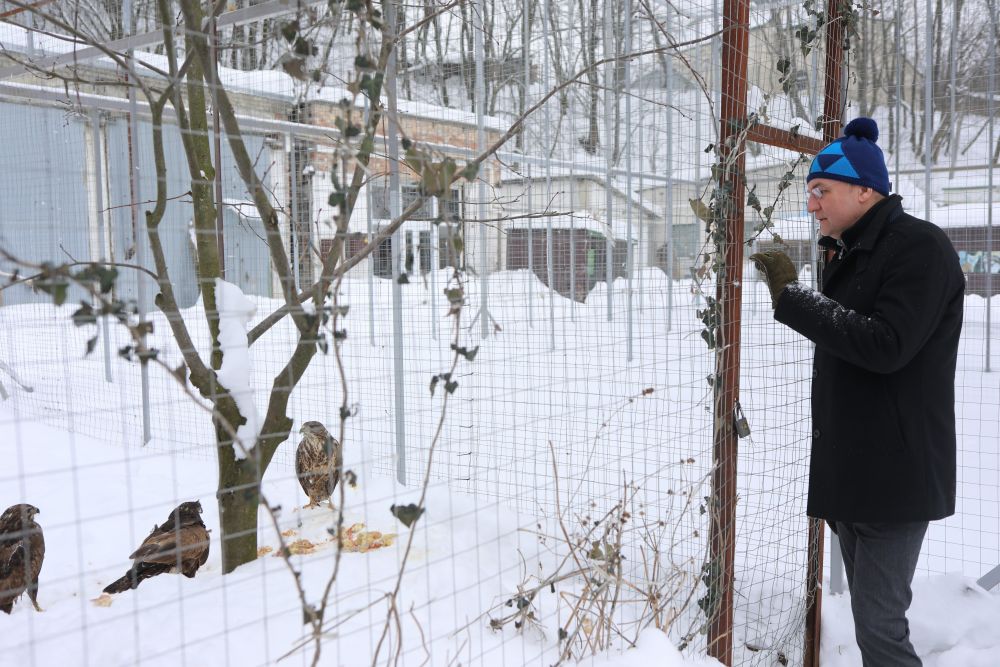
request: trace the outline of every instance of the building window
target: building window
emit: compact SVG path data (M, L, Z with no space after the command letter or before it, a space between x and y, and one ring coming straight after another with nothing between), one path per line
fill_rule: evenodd
M377 219L387 220L392 219L390 208L389 188L387 180L380 186L373 186L372 198L373 216ZM412 184L401 184L400 189L400 211L404 210L420 197L418 187ZM425 198L420 208L408 219L415 220L434 220L434 198Z

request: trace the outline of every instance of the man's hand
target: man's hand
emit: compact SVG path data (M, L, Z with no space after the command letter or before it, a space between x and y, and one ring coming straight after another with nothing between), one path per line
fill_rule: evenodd
M798 280L797 272L793 263L785 253L780 251L769 251L761 253L755 253L749 257L765 280L771 293L772 307L775 307L779 296L786 286Z

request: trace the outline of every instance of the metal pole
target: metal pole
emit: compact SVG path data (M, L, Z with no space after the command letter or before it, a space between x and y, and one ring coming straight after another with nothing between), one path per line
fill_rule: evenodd
M368 283L368 317L370 346L375 347L374 286L374 268L378 253L375 247L369 254L367 262L368 269L367 273ZM373 202L371 193L372 187L370 181L364 185L367 232L367 243L371 243L374 236L373 231L373 225L372 206ZM365 96L364 103L364 119L366 127L371 110L369 100ZM345 242L344 256L346 257L346 244Z
M216 198L216 229L220 276L221 280L226 280L225 263L224 214L224 202L223 197L222 174L221 136L220 125L220 112L217 104L213 104L213 121L215 164L215 175L214 182ZM216 19L212 17L209 44L210 58L217 63L217 48L218 36Z
M986 355L985 372L991 372L991 356L992 324L991 319L993 288L993 266L995 258L993 244L994 166L993 159L988 159L988 196L986 242L987 251L985 296L986 302ZM996 32L996 17L990 4L991 18L994 34L990 42L990 47L987 103L989 123L988 130L988 151L992 152L995 145L994 126L994 96L996 88L995 70L996 60L996 41L999 36Z
M633 329L632 288L634 257L632 238L632 172L631 133L626 127L625 138L626 194L626 278L627 284L626 293L627 343L626 358L630 363L633 359ZM625 119L632 119L632 113L630 79L630 60L629 55L632 49L631 36L631 0L624 0L624 50L626 57L623 65L624 69L623 73L625 105Z
M896 88L895 111L896 120L895 127L895 148L894 163L895 173L894 186L898 193L900 182L900 162L902 133L901 129L902 125L902 54L896 53ZM896 0L895 7L894 27L895 39L894 44L901 45L901 0Z
M487 217L485 168L481 166L478 181L478 208L480 251L480 265L479 270L481 290L480 325L480 333L483 340L490 335L489 290L489 277L488 228L485 221ZM475 67L475 99L477 130L477 153L482 153L486 148L485 125L485 85L484 62L484 22L485 0L478 0L475 5L474 31Z
M436 278L440 263L438 256L439 244L439 235L440 223L436 225L432 223L428 223L428 240L429 246L428 253L430 265L427 269L430 273L431 291L431 316L432 338L437 341L439 337L438 320L438 286ZM439 218L443 218L439 210Z
M606 206L605 215L606 231L605 250L606 248L605 274L607 294L607 320L612 322L613 316L614 246L613 217L612 170L614 166L614 157L612 151L612 91L614 83L614 69L617 63L612 61L605 64L605 81L603 98L605 134L604 142L606 165L605 192ZM614 56L614 49L612 29L613 14L612 9L614 2L605 2L603 53L606 59Z
M529 50L530 38L530 23L529 0L522 0L522 75L520 103L520 114L524 114L528 106L530 79L530 54ZM520 148L522 153L528 153L528 140L527 123L526 118L520 131ZM547 55L548 49L543 49ZM543 43L548 44L547 39ZM546 62L546 72L548 67Z
M290 132L285 132L285 145L290 183L290 201L291 217L289 226L290 244L290 251L292 267L292 280L296 294L300 291L300 279L297 224L298 220L298 193L296 168L297 162L294 155L294 143Z
M843 8L838 0L827 0L827 14L831 19L826 28L826 35L824 107L821 126L824 142L830 143L840 134L842 121L844 96L843 77L844 56L843 51L843 35L844 25L841 19ZM822 599L822 574L824 570L824 523L820 520L809 517L807 533L808 550L806 580L807 602L804 638L804 666L809 667L819 667L820 635Z
M665 198L666 224L667 270L667 306L666 331L671 333L674 290L674 258L675 252L673 234L674 211L673 192L674 137L673 116L673 109L668 103L665 108L666 115L665 122L666 141L665 154L666 183ZM666 62L665 87L669 99L672 90L673 76L672 56L668 53ZM671 34L671 11L667 9L665 19L667 31ZM698 161L696 168L696 181L700 174L700 158L702 151L697 149ZM698 118L695 128L700 128L702 119ZM700 138L696 144L700 149ZM700 101L701 95L696 97Z
M955 1L954 6L953 21L950 40L950 85L949 115L951 122L951 145L950 166L954 169L958 156L958 146L960 135L960 129L956 117L956 99L957 77L956 48L956 38L959 28L959 9L961 4ZM953 173L949 173L949 178L953 178Z
M528 279L528 319L529 327L534 328L534 291L533 282L535 266L534 267L533 219L531 216L534 210L534 183L532 169L532 165L529 164L527 170L528 177L527 186L528 215L527 220L528 224L527 233L527 260L530 275Z
M830 553L831 557L830 570L830 585L832 594L842 594L844 591L844 572L843 555L841 551L839 537L831 531L830 536Z
M550 343L550 349L555 351L556 345L554 305L556 294L553 249L554 234L552 216L546 216L547 224L546 249L547 265L546 273L549 289ZM543 123L544 139L547 150L551 140L551 132L550 107L546 103L543 108ZM552 201L551 182L551 165L550 156L547 151L545 161L546 203ZM545 76L545 89L549 90L548 74L550 70L548 50L546 47L543 57ZM545 43L548 43L549 0L544 0L544 10L546 14L546 18L544 31Z
M924 161L925 172L924 187L925 191L924 202L925 206L924 217L929 219L930 215L931 161L931 146L934 126L933 103L933 51L931 47L933 43L933 0L926 0L926 50L924 74L925 78L925 88L924 111L925 118Z
M528 84L531 78L531 70L528 57L528 0L523 0L521 4L522 20L521 53L524 66L522 86L522 95L521 114L528 108ZM527 165L528 177L528 183L526 188L528 197L528 270L533 276L535 272L534 257L534 244L531 214L535 211L533 180L531 176L531 163ZM528 279L528 326L534 328L535 324L535 291L531 286L531 275ZM521 130L521 152L528 154L528 128L526 122ZM542 31L546 30L544 14L542 20ZM542 42L548 44L547 34ZM544 68L548 73L548 64Z
M402 306L402 287L400 281L402 273L402 251L403 235L400 229L391 236L392 258L393 348L395 435L397 480L404 486L407 482L406 470L404 376ZM389 201L391 219L396 220L400 216L399 137L396 79L397 73L396 51L393 50L387 63L385 82L388 107L388 128L387 147L390 177ZM396 0L392 0L385 5L389 35L395 35L397 30Z
M570 315L571 321L575 321L575 314L577 298L576 279L576 266L577 244L575 229L576 191L576 177L571 173L569 180L569 196L571 204L570 229L570 278L569 276L571 297L570 306Z
M131 216L133 235L136 251L136 260L139 265L145 267L147 263L145 242L139 229L140 221L139 203L141 199L140 168L137 157L138 117L135 83L131 82L128 88L129 124L128 136L130 169L131 201ZM142 362L140 366L143 430L143 443L148 444L151 439L150 398L148 364ZM137 272L137 314L140 325L146 321L148 310L148 298L146 292L145 274ZM131 0L123 0L123 17L128 26L129 35L135 34L135 26ZM133 63L133 50L130 46L127 52L127 62ZM142 224L143 233L146 227Z
M96 221L98 236L98 248L92 254L98 261L102 262L106 260L105 217L103 195L103 150L101 140L101 127L100 112L95 108L91 108L91 122L92 142L94 154L93 161L95 184L95 195ZM107 317L102 317L103 341L102 345L105 375L105 382L113 382L111 367L110 336L110 326Z
M639 157L638 188L638 201L640 212L639 236L637 245L639 258L638 262L641 270L638 274L638 284L637 289L639 297L638 310L641 314L644 304L645 296L643 286L643 274L649 266L649 236L643 229L652 222L646 215L644 189L645 150L643 126L641 123L637 129L638 135Z
M375 346L374 286L375 266L376 259L378 256L378 249L376 248L371 251L368 260L368 298L369 306L368 310L369 320L370 346ZM372 213L372 206L371 183L365 184L366 200L366 212L367 234L369 245L374 237Z

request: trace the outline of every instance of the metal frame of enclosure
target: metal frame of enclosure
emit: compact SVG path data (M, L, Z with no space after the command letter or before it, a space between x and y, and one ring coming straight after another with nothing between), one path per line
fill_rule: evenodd
M713 521L711 545L712 561L721 563L723 599L718 614L709 627L709 652L724 664L731 665L733 658L733 605L736 509L736 456L738 441L735 426L739 400L740 338L744 252L745 140L814 155L839 135L843 117L843 25L838 19L844 6L837 0L828 0L828 12L831 19L826 28L824 111L822 120L823 141L800 136L779 128L753 124L741 139L741 129L748 123L749 111L747 104L748 84L749 0L726 0L724 4L722 60L722 94L720 142L722 162L734 165L723 177L720 186L729 188L730 203L727 207L724 273L718 277L717 296L722 314L720 351L717 357L717 375L721 382L715 405L715 459L717 464L713 474L713 487L719 498L718 518ZM805 629L804 667L819 667L819 652L823 559L823 525L821 520L809 519L808 567L805 573L808 605Z

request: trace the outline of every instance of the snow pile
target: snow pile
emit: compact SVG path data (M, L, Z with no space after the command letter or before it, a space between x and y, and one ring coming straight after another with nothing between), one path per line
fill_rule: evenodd
M216 299L220 322L219 343L223 353L222 366L217 373L219 381L229 390L246 422L238 427L237 435L243 447L234 442L233 448L237 460L246 458L246 453L253 447L260 430L260 420L251 383L251 368L247 332L247 326L256 311L256 305L247 298L237 286L216 278Z
M1000 596L984 590L971 578L954 574L914 580L914 599L908 614L912 642L925 667L995 667L1000 661ZM822 608L823 620L821 643L821 667L861 667L861 655L855 641L849 594L825 595Z
M596 667L648 667L652 665L659 667L722 667L722 663L711 657L685 659L666 634L655 628L648 628L639 635L635 648L618 655L605 657L592 662L588 660L580 664L594 665Z

